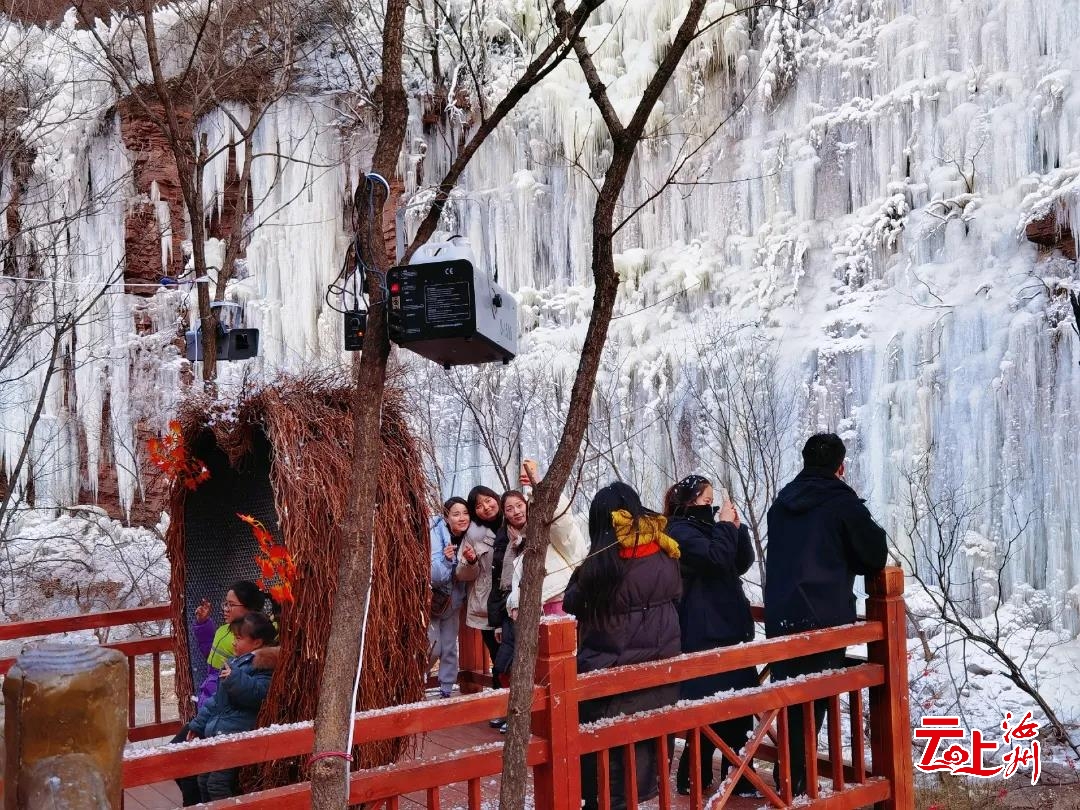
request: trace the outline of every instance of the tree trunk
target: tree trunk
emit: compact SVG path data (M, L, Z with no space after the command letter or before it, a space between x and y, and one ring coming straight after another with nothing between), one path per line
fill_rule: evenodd
M205 253L205 226L200 198L199 204L187 204L192 237L192 254L196 283L198 318L200 357L202 364L202 378L208 391L212 389L216 378L217 322L216 314L211 307L210 281L199 281L208 278L208 272Z
M348 805L348 741L355 706L354 693L359 677L371 580L377 486L382 450L381 415L389 350L381 276L390 268L380 223L388 195L381 183L367 176L358 189L355 208L358 249L374 270L366 280L370 302L362 355L354 360L353 457L348 511L343 536L347 545L342 550L315 723L314 756L321 757L312 765L312 810L340 810ZM407 101L401 78L406 0L388 0L384 28L382 64L382 110L379 135L372 163L373 171L386 179L393 176L405 134L408 112Z
M507 737L504 748L500 808L524 808L527 774L526 752L530 736L530 709L537 654L544 566L551 524L559 497L565 486L587 425L592 391L599 366L618 287L618 278L614 270L610 234L606 241L608 271L598 273L593 312L577 373L566 423L553 461L545 476L535 487L526 533L525 555L514 664L511 671L511 679ZM596 264L598 252L594 246L594 268L603 266ZM598 244L596 229L594 222L594 245Z
M565 488L588 424L591 400L617 294L619 279L613 261L614 216L637 145L641 140L648 117L695 35L706 0L693 0L675 38L646 88L629 124L622 127L582 38L574 37L574 47L594 100L609 129L613 144L612 159L596 202L592 231L592 268L595 287L593 309L574 382L566 420L555 455L544 478L536 486L526 533L526 546L514 665L511 674L507 740L504 746L500 806L504 810L522 810L525 804L531 697L535 674L545 554L558 496ZM568 15L562 0L554 4L557 23L565 30Z
M349 502L343 534L348 545L341 550L335 597L315 723L314 754L331 752L348 753L349 728L355 708L353 688L359 676L370 594L374 539L373 534L378 478L382 450L381 415L389 348L380 281L372 273L367 281L371 303L361 356L353 358L353 452ZM346 807L346 760L340 755L317 760L311 771L313 809ZM384 273L388 266L381 238L367 240L367 227L359 227L360 241ZM367 179L357 192L357 199L375 193L375 218L379 217L386 198L381 186ZM362 226L370 212L367 205L356 205Z

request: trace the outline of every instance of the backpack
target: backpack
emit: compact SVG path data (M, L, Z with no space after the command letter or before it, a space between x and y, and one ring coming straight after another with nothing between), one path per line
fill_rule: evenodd
M432 587L429 614L430 619L435 620L441 619L449 615L451 608L454 583L452 582L433 584Z

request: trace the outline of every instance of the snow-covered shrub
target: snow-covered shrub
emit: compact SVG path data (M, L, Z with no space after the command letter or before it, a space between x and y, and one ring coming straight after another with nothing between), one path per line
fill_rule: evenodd
M99 507L81 506L66 510L56 519L39 511L27 510L16 517L0 545L0 611L6 621L32 620L93 611L111 610L168 601L169 567L163 540L164 523L152 530L125 526L109 517Z

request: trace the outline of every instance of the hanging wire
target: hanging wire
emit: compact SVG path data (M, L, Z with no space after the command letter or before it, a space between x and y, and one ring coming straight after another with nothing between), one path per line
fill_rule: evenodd
M359 238L354 238L351 247L353 257L347 252L340 271L327 287L324 298L328 308L341 314L366 308L366 303L359 278L361 265L359 258ZM342 309L335 305L334 300L340 300L343 307L349 306L345 298L351 295L352 309ZM352 290L348 289L352 281ZM355 263L349 259L355 259Z
M324 299L329 309L342 314L367 309L372 305L365 289L365 281L369 272L379 280L379 285L385 299L388 294L385 274L378 270L370 256L370 246L375 237L374 218L374 182L380 182L386 190L388 200L390 196L390 186L384 177L376 173L369 173L364 176L367 194L368 212L368 231L369 261L365 262L359 233L355 234L351 245L352 257L347 253L339 272L327 286ZM335 304L336 299L340 301L340 306Z

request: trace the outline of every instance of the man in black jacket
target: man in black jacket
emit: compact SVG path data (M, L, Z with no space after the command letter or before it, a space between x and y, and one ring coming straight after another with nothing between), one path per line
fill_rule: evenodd
M877 573L884 567L887 555L886 536L855 491L843 481L846 447L838 436L830 433L811 436L802 450L804 469L782 489L769 510L764 601L766 636L773 637L856 622L854 576ZM845 666L844 648L773 663L772 678L777 681ZM794 794L806 793L806 756L801 705L788 709L789 747ZM818 700L814 708L816 728L820 731L828 701Z

